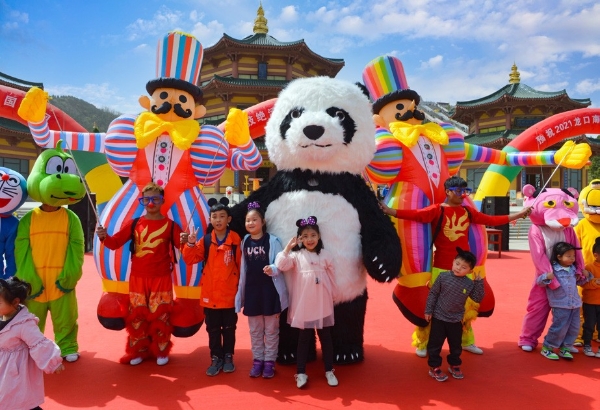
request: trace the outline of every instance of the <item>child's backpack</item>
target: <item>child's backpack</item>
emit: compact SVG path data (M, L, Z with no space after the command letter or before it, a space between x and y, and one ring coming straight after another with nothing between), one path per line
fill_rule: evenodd
M132 259L135 251L135 228L140 218L139 217L132 220L131 231L131 236L129 248L131 257ZM171 225L170 234L170 241L172 248L173 261L174 265L177 264L177 259L175 251L175 247L173 239L175 221L169 220Z
M207 258L208 260L209 250L211 243L212 230L210 230L203 236L204 246L204 266L206 266ZM237 250L237 245L233 244L232 247L232 252L235 259L236 248Z

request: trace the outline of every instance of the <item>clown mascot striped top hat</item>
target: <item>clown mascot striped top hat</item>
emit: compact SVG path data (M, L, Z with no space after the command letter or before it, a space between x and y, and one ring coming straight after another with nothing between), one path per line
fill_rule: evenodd
M376 114L387 104L392 101L405 99L414 101L416 107L420 101L420 95L415 91L410 89L407 82L402 62L398 59L392 56L380 56L370 62L363 71L363 81L368 90L370 95L373 100L373 112Z
M203 56L203 48L200 42L194 37L186 33L173 31L168 33L165 37L159 40L157 49L156 72L156 79L150 80L146 86L147 91L151 96L157 88L173 88L185 91L191 94L196 102L199 102L202 96L202 92L199 87L195 85L197 79L199 79Z

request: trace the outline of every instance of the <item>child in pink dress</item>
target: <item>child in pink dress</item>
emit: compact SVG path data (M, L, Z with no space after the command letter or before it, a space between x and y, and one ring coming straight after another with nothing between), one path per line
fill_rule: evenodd
M0 408L5 409L17 410L26 409L37 409L44 401L44 384L42 371L48 373L60 373L64 368L59 347L41 333L38 327L38 318L29 312L26 306L19 304L27 299L32 286L16 277L6 280L0 279Z
M334 307L333 296L335 283L333 261L331 254L324 249L316 217L311 216L306 219L300 219L295 223L298 227L297 236L290 240L283 251L278 254L275 261L275 266L280 270L284 271L292 277L287 281L290 300L288 316L288 323L293 327L300 329L297 353L297 372L295 376L298 388L305 386L308 380L306 373L306 364L309 348L309 342L313 333L313 328L317 330L321 346L326 378L330 386L338 386L338 381L333 370L333 346L330 328L334 325Z

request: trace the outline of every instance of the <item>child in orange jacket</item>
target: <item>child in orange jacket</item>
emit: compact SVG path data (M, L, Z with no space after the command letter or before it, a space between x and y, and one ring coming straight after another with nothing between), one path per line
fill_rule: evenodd
M200 283L201 291L200 305L204 307L206 327L209 338L209 346L212 362L205 373L210 376L215 376L222 370L227 373L234 371L233 357L235 344L235 333L237 321L237 314L235 310L235 298L238 288L241 258L241 252L240 247L241 239L238 234L228 228L231 218L229 209L225 203L218 203L210 207L210 223L213 229L208 232L199 242L196 237L198 230L181 234L181 241L188 244L182 247L183 260L188 264L205 262Z

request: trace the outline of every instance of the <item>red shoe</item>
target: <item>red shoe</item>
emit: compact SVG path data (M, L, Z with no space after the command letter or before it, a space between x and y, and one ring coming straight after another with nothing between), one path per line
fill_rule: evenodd
M434 368L430 367L429 371L429 375L437 381L442 382L447 380L448 376L444 373L443 373L439 367Z
M447 368L450 374L451 374L453 378L458 379L463 379L464 377L464 376L459 366L451 366Z

